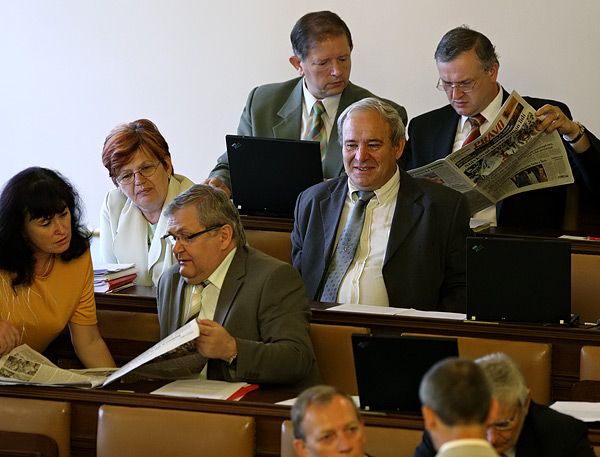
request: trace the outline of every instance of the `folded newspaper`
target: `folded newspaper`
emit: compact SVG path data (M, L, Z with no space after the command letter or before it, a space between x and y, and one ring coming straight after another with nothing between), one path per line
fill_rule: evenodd
M480 137L444 158L436 160L430 164L407 171L411 176L428 178L446 185L466 195L473 213L488 207L509 196L532 190L573 183L574 179L565 148L557 131L547 134L536 129L537 121L535 110L514 90L490 126Z
M198 353L193 340L199 336L197 321L193 320L188 323L119 369L107 368L68 370L59 368L46 358L26 345L21 345L0 358L0 384L22 384L52 386L75 386L90 387L105 386L129 373L156 379L182 379L199 375L207 360Z

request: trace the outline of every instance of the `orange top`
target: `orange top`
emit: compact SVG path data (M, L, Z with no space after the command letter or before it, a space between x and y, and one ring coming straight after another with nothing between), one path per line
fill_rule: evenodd
M22 335L21 343L27 344L38 352L43 352L69 322L82 325L93 325L97 323L93 283L93 273L90 250L78 258L65 263L58 255L48 276L35 276L32 284L28 286L18 285L15 292L11 285L11 273L0 269L0 319L9 320Z

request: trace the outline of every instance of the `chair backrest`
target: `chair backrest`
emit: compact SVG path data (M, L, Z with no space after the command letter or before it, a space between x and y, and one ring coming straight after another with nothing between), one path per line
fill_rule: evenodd
M33 433L48 436L57 443L60 457L70 457L70 434L71 410L69 402L4 397L0 397L0 430L8 432Z
M580 350L580 381L588 380L592 380L596 381L600 380L600 346L582 346Z
M27 433L0 431L0 457L59 457L57 443L51 438L45 435L33 433Z
M600 317L600 255L591 255L571 253L571 312L579 315L582 322L596 322Z
M252 457L254 453L255 419L251 417L202 412L104 405L99 408L97 436L97 457L128 457L133 456L156 457L187 457L195 455L206 457L234 456L239 457Z
M368 454L380 457L385 457L408 456L413 455L415 449L422 439L423 430L369 426L365 426L366 441L365 450ZM294 437L292 423L289 419L282 423L281 432L281 457L295 457L296 455L293 444Z
M323 383L334 386L351 395L357 395L358 392L352 346L351 335L354 333L360 333L364 334L369 333L369 329L364 327L318 324L310 323L310 335Z
M282 232L277 231L255 230L249 229L245 231L247 240L250 246L259 250L271 256L288 263L292 263L291 253L292 249L291 240L291 233L286 231Z
M530 390L532 399L538 403L549 404L551 396L551 363L552 347L550 343L544 343L478 338L458 337L459 356L470 359L474 359L495 352L502 352L506 354L514 361L521 371Z

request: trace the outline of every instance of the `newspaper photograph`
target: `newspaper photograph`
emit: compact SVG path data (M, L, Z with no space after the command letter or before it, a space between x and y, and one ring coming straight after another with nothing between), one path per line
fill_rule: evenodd
M177 379L189 377L200 372L207 361L196 350L193 340L199 336L199 329L196 321L192 320L187 324L120 368L72 369L67 370L58 367L45 357L26 345L19 346L0 358L0 385L7 385L22 384L52 386L73 386L90 387L105 386L129 373L157 379Z
M565 148L557 131L548 134L537 130L536 112L517 92L513 91L488 129L472 142L442 159L438 159L430 164L408 171L411 176L427 178L446 185L462 193L467 197L472 214L512 195L532 190L573 183L574 179Z

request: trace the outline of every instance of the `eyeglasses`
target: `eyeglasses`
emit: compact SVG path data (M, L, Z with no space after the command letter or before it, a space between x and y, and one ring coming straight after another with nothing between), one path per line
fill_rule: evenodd
M447 82L439 78L436 87L439 91L443 91L448 92L454 89L458 89L462 92L467 93L472 91L476 85L477 79L470 81L453 83Z
M497 421L489 425L488 428L492 428L497 431L507 431L512 429L519 418L522 408L518 407L515 411L512 417L508 419Z
M123 185L127 185L131 184L134 180L136 174L138 174L145 178L149 178L155 173L157 169L161 162L154 162L156 163L142 165L138 170L132 171L127 171L120 175L116 179L117 183Z
M179 241L185 244L190 244L196 238L204 234L215 230L221 228L226 224L215 225L211 226L206 229L190 235L176 235L168 233L162 236L161 239L168 239L174 244Z

